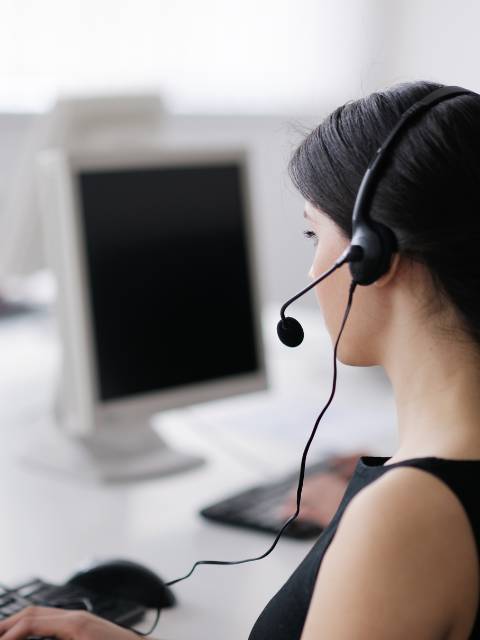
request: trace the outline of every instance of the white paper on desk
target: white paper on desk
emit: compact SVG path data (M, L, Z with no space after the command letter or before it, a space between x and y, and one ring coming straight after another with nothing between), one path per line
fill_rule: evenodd
M270 392L259 393L194 407L189 412L191 423L197 434L216 440L220 447L229 449L230 453L252 459L251 463L263 467L266 472L281 472L299 463L302 452L311 433L316 419L327 399L321 397L317 389L308 389L304 391L281 395ZM335 397L321 420L309 454L310 460L336 452L366 451L376 455L391 455L395 441L395 433L392 427L393 411L388 397L383 398L381 402L356 402L354 406L348 398L337 404Z

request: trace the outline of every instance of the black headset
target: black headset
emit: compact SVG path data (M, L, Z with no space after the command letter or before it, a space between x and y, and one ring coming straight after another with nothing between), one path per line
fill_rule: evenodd
M414 104L405 111L382 145L378 148L363 177L354 204L352 218L352 236L350 245L330 269L283 305L280 312L281 318L277 327L277 332L281 342L290 347L298 346L303 341L304 333L300 323L294 318L285 316L285 310L292 303L345 263L349 263L353 283L361 285L369 285L377 280L388 271L393 253L399 248L394 232L384 224L372 220L369 212L375 188L378 183L380 174L386 158L401 130L416 117L441 101L463 94L475 94L475 92L456 86L447 86L435 90Z
M234 565L260 560L273 551L284 530L295 520L299 513L307 455L321 419L332 401L335 392L337 375L336 358L337 348L350 310L354 290L357 285L370 285L388 271L393 253L399 249L394 232L385 225L372 220L369 214L372 196L378 180L379 173L388 151L405 123L439 102L463 94L476 94L472 91L457 86L448 86L435 90L406 110L381 147L377 150L364 175L357 194L352 215L352 238L349 246L331 267L307 287L285 303L281 309L281 319L278 324L277 331L280 339L285 345L293 347L301 344L304 334L300 323L295 319L284 315L285 309L292 303L345 263L349 263L352 278L347 305L333 351L333 380L330 396L317 418L302 455L297 491L296 510L281 527L270 547L262 555L235 561L203 560L197 561L186 575L167 582L168 587L189 577L198 565Z

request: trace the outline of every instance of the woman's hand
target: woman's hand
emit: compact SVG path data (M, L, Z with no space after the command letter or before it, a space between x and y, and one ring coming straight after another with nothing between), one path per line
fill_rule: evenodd
M334 456L329 460L330 467L334 472L348 480L349 481L355 470L360 457L363 456L367 456L370 454L363 452L359 452L353 454Z
M75 611L33 606L24 609L20 612L10 617L0 621L0 639L5 640L24 640L31 636L54 637L58 640L139 640L137 634L85 611Z
M363 453L332 457L329 461L331 471L319 472L306 477L303 486L301 507L298 519L314 522L325 528L335 513L345 492L346 488L358 462L358 459ZM281 516L286 518L295 512L297 487L292 487L281 510Z
M318 524L323 527L327 525L335 513L344 494L348 482L342 477L332 472L319 472L306 478L303 486L301 506L298 520L307 520ZM281 516L286 518L296 511L296 487L290 491L282 508Z

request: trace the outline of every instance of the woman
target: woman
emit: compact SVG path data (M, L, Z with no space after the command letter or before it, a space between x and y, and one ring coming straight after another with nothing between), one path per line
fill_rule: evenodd
M355 366L383 365L394 389L398 422L398 447L392 458L361 457L336 515L295 573L266 607L251 632L251 640L388 639L457 640L480 637L478 542L480 538L480 507L474 490L480 478L480 306L477 301L480 281L480 269L476 253L480 232L480 96L461 95L436 105L403 131L382 173L371 208L371 216L394 230L399 246L388 271L371 286L358 287L338 351L339 361ZM375 152L408 107L441 85L427 82L404 84L338 108L307 137L293 156L290 167L293 180L306 200L305 213L316 248L310 275L314 278L331 266L349 244L353 203L362 177ZM0 634L4 640L15 640L32 635L46 635L65 640L131 640L136 635L86 614L35 609L0 622ZM345 266L315 289L329 333L335 340L343 316L351 277Z

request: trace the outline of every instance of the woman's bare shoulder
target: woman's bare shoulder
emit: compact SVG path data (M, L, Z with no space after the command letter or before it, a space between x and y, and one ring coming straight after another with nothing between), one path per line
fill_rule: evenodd
M478 597L478 562L475 543L468 519L458 499L444 483L430 473L412 467L394 467L356 495L346 509L335 536L322 562L302 640L310 640L317 637L355 638L403 638L407 636L425 638L466 637L475 616ZM349 616L339 616L338 611L349 611ZM463 636L456 633L457 627L462 627Z

